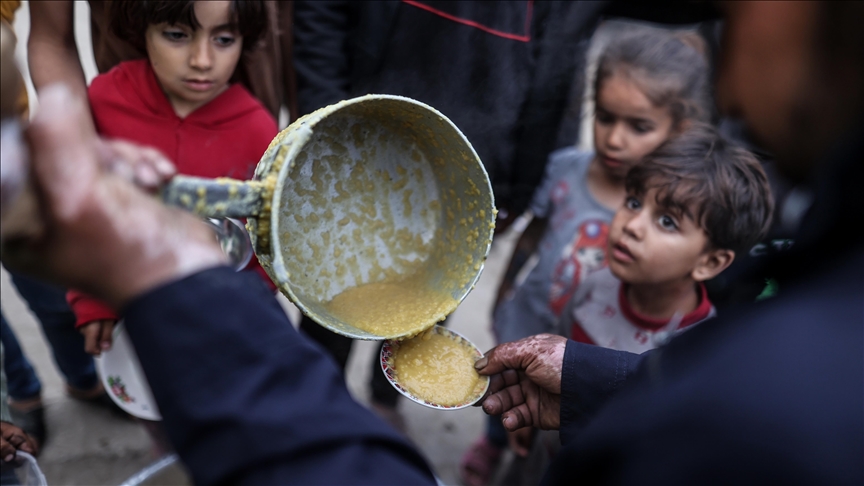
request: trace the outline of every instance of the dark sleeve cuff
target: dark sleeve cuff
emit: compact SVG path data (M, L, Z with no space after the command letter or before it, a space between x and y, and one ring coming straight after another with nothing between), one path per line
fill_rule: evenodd
M644 355L615 350L568 340L565 352L562 374L560 430L562 444L566 444L586 419L596 413L609 398L613 396L635 371Z

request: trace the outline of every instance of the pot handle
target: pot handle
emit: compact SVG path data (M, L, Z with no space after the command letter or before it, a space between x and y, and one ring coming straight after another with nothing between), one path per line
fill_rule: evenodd
M263 206L262 195L264 191L264 184L259 181L244 181L226 178L211 179L179 175L172 178L160 191L161 200L168 205L184 209L201 216L216 218L239 218L254 217L259 215Z

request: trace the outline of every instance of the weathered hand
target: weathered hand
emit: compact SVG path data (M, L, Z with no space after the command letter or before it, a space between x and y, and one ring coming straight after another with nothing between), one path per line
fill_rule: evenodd
M40 93L40 108L27 131L33 180L39 208L45 229L38 237L22 238L3 242L3 260L7 266L86 292L104 301L114 308L120 308L132 298L151 289L211 267L226 264L226 259L208 227L191 215L168 207L111 171L112 162L104 157L119 148L101 146L90 124L84 121L88 115L85 105L63 86L50 86ZM168 172L164 166L157 174Z
M532 426L547 430L559 428L560 422L560 405L561 381L564 353L567 341L564 337L548 334L543 334L500 345L489 351L485 357L477 362L475 366L479 373L491 377L490 387L486 398L481 402L484 412L491 415L501 414L503 424L507 430L514 431L523 427Z
M34 455L39 451L33 440L23 430L9 422L0 422L0 459L4 462L10 462L14 460L18 450Z

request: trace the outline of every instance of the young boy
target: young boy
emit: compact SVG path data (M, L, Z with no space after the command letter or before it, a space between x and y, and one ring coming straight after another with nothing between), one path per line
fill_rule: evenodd
M120 63L110 71L95 78L87 90L96 130L104 137L129 140L158 149L175 163L178 173L210 178L223 177L246 179L252 176L256 164L277 132L276 120L243 86L232 82L240 58L255 49L267 26L266 10L260 1L162 1L144 2L114 2L111 7L111 25L117 36L146 51L148 58ZM110 347L113 326L117 319L116 311L86 294L72 290L66 297L77 317L77 325L85 337L85 349L96 356ZM271 288L275 289L254 257L246 269L258 272Z
M698 125L665 144L628 172L626 179L627 198L612 220L607 245L608 267L589 276L571 301L561 318L562 331L574 340L606 347L640 353L658 346L673 333L709 318L715 314L703 283L715 277L730 265L738 253L747 251L765 235L769 227L773 203L766 175L753 155L725 140L711 127Z

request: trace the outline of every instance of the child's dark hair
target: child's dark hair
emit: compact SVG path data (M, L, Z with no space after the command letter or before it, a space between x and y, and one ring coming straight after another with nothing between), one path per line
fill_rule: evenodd
M612 40L606 47L599 59L594 87L595 98L599 93L603 82L614 75L623 75L635 83L656 107L669 107L675 126L679 128L684 120L707 121L710 116L709 72L704 43L698 34L664 30L652 28Z
M699 123L665 143L627 173L625 184L628 194L643 196L649 189L657 189L656 200L659 205L691 218L706 232L711 246L716 249L730 249L736 252L747 251L766 236L772 217L774 203L767 177L758 160L748 151L725 139L711 126Z
M195 16L193 0L116 0L111 2L110 17L110 29L119 38L125 40L142 51L146 50L145 34L150 25L164 23L171 25L183 25L193 29L199 28L200 24ZM267 10L262 0L233 0L230 7L231 17L236 33L243 37L243 51L247 52L257 47L260 39L263 39L268 29L268 19Z

